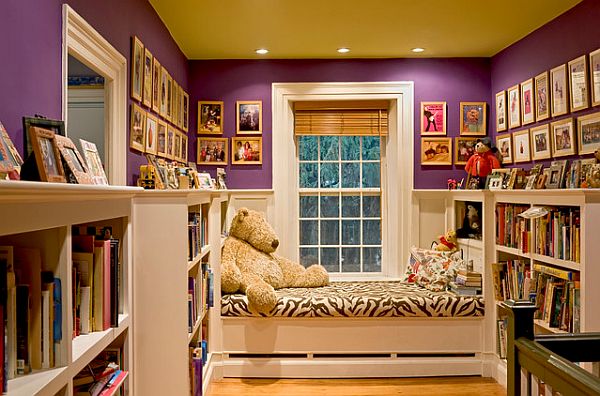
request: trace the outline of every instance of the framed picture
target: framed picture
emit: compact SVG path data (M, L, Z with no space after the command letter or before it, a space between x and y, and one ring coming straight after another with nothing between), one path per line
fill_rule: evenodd
M183 91L183 98L182 109L183 115L182 113L183 118L182 123L182 129L186 132L188 132L189 128L189 95L187 92Z
M551 115L554 117L566 114L568 113L568 90L567 69L565 64L552 68L550 71L551 101L552 104L551 109Z
M182 88L178 83L177 88L177 126L182 129L183 123L182 107L183 103L183 90Z
M23 163L22 157L20 155L9 136L7 131L2 123L0 121L0 146L4 147L8 158L11 162L14 169L20 174L20 169Z
M85 161L77 149L72 140L67 137L55 135L56 143L59 151L62 156L65 167L64 168L65 174L69 182L75 182L79 184L93 184L92 178L88 171Z
M549 123L544 125L538 126L530 129L530 138L532 146L532 160L541 160L551 158L551 150L550 127Z
M156 181L156 186L155 184L156 189L165 189L166 185L166 181L164 178L164 173L159 170L158 161L157 157L155 155L146 153L145 156L148 162L148 164L154 166L156 173L155 171Z
M521 109L522 125L533 123L535 120L534 93L533 88L533 79L528 79L520 84L521 98L520 96L521 104Z
M591 105L594 106L600 105L600 49L594 51L589 54L590 71L591 79Z
M132 38L131 68L131 97L138 101L142 100L143 79L144 67L144 47L142 42L134 35Z
M172 98L173 80L171 76L167 71L166 74L166 102L165 117L168 121L172 122ZM165 70L164 67L163 70Z
M0 180L4 179L8 173L13 172L15 169L9 150L2 137L0 137Z
M551 123L552 148L553 156L558 157L572 155L576 154L575 132L573 126L573 118L569 118Z
M171 124L167 124L167 135L166 154L166 158L171 160L175 160L174 153L175 131Z
M181 162L181 142L182 144L181 138L181 134L176 130L174 130L173 151L173 159L176 161Z
M469 135L486 136L486 102L460 102L460 135Z
M145 152L151 154L156 155L157 153L158 142L157 135L158 125L158 121L156 117L150 113L146 113L145 132L144 131L145 138Z
M446 102L421 102L421 135L446 135Z
M548 178L549 172L549 167L542 172L542 173L537 176L535 184L535 189L545 189Z
M85 160L90 174L91 174L93 183L99 185L108 185L108 181L96 146L94 143L80 139L80 144L82 148L83 152L83 156Z
M152 107L152 99L153 65L153 56L151 52L146 47L144 50L143 79L142 104L150 108Z
M223 120L224 102L220 101L198 101L198 125L197 134L212 134L221 135L223 132Z
M486 184L486 188L490 190L503 190L504 174L497 173L493 173L487 176Z
M578 111L589 107L588 98L588 90L587 67L586 55L581 56L568 62L570 94L570 101L571 111Z
M565 188L573 189L580 187L581 173L581 160L574 160L571 162L571 166L567 174L565 184Z
M579 180L580 187L582 183L586 181L586 176L591 167L596 164L596 159L594 158L587 158L579 160L581 164L580 177L580 182Z
M577 118L577 126L579 149L579 154L590 154L595 152L595 150L600 149L600 112L589 114L590 115L582 116Z
M507 123L506 100L506 91L502 91L497 93L495 97L496 105L495 109L496 113L496 131L499 132L507 130Z
M228 162L228 138L197 138L197 164L203 164L226 165ZM238 156L236 152L236 158L243 158L243 154ZM242 144L241 139L238 143Z
M527 175L526 181L525 190L530 190L535 189L535 185L538 175L529 175L528 177Z
M516 163L527 162L531 161L530 138L529 130L521 130L523 131L513 132L514 161Z
M172 101L171 99L172 106L172 121L174 125L178 128L182 127L181 126L180 113L178 110L179 102L179 84L174 80L173 79L172 96Z
M508 102L508 124L509 128L516 128L521 126L520 105L520 100L519 85L515 85L507 90Z
M471 137L455 137L455 158L454 163L457 165L466 164L468 160L475 152L475 145L477 141L477 138Z
M236 101L236 134L262 134L262 101L259 100L255 101Z
M167 151L167 126L166 122L162 120L158 120L157 125L157 155L161 157L166 157Z
M152 80L152 110L158 114L160 113L160 94L161 72L161 65L157 58L153 57Z
M53 131L54 133L62 136L66 136L65 129L65 123L61 120L57 120L49 119L36 115L36 117L23 117L22 120L23 125L24 149L24 157L26 158L30 155L33 150L29 137L29 132L30 127L37 127Z
M145 152L145 128L146 112L138 105L132 102L131 107L131 114L130 137L130 148L141 152Z
M452 138L435 138L421 138L421 165L452 165Z
M188 136L182 132L180 131L179 131L181 138L181 144L182 148L181 149L181 159L183 163L187 164L188 160Z
M513 163L512 137L511 133L503 135L496 136L496 145L502 158L502 164L509 164Z
M232 164L236 165L257 164L262 164L262 137L232 137L231 140Z
M167 109L167 86L168 74L165 68L161 66L160 71L160 84L159 95L160 101L159 112L160 116L166 119Z
M553 161L549 169L549 173L548 178L546 184L546 188L553 189L562 188L563 183L564 179L567 162L565 161Z
M534 78L535 104L535 118L538 122L545 119L549 118L550 112L549 106L550 100L549 101L550 96L549 87L548 72L546 71L541 73Z
M37 127L30 127L29 132L37 167L41 181L48 182L58 182L65 183L66 179L62 165L60 154L56 143L55 134L53 131Z

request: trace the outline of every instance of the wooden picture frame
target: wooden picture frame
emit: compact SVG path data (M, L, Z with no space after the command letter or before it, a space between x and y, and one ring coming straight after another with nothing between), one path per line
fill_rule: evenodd
M585 109L589 107L589 100L587 64L586 55L583 55L568 62L569 80L569 95L571 112L573 112Z
M0 180L4 179L7 174L14 171L15 169L12 158L7 145L4 142L4 138L0 135ZM0 127L3 128L2 124L0 122Z
M452 165L452 138L436 137L428 137L426 138L421 138L421 165L430 165L434 166L447 165Z
M144 152L155 155L157 154L158 144L158 120L152 113L146 113L146 120L144 124L145 147Z
M248 136L246 137L232 137L231 140L232 165L249 165L262 164L262 137ZM242 150L238 149L242 146Z
M166 110L165 117L168 121L172 123L172 100L173 82L172 75L171 77L170 73L166 72Z
M64 170L62 166L61 157L56 143L55 134L53 131L37 127L30 127L29 132L30 138L40 179L42 182L50 182L65 183L66 181Z
M141 152L145 152L145 144L146 140L145 135L145 129L146 113L137 103L132 103L131 106L130 136L130 148Z
M504 165L513 163L513 155L512 134L508 133L509 134L500 135L496 136L496 146L498 149L502 159L502 164Z
M544 124L530 129L530 138L532 150L532 160L539 160L547 159L552 157L552 147L550 133L550 124Z
M589 53L589 62L590 78L591 84L590 89L591 105L592 107L600 105L600 49L598 49Z
M160 114L160 94L161 72L161 65L156 57L153 58L152 79L152 109L155 113Z
M538 174L536 180L535 185L535 189L544 189L546 188L546 184L549 172L549 169L547 168L540 174Z
M181 159L184 164L188 164L188 154L189 150L188 141L188 136L180 130L179 133L181 137Z
M56 135L55 134L56 144L61 155L65 166L63 167L67 178L70 174L78 184L93 184L92 177L88 172L87 164L79 152L72 140L67 137Z
M475 153L475 146L478 139L474 137L455 137L454 164L457 165L465 165L470 157Z
M595 113L578 117L577 120L578 148L579 154L591 154L600 148L600 111Z
M23 159L16 148L3 124L0 121L0 145L6 148L7 154L7 159L11 161L12 166L20 175L20 170L23 163Z
M524 81L520 84L520 88L521 116L521 125L523 126L535 122L535 103L534 94L533 79L529 79Z
M517 128L521 126L521 118L520 91L519 84L511 87L507 89L508 119L508 125L509 129Z
M98 152L96 145L94 143L80 139L80 144L82 148L84 158L88 167L88 171L92 178L93 183L97 185L108 185L108 181L100 158Z
M528 175L526 178L526 184L524 189L527 190L531 190L535 189L536 182L538 175L536 174L532 175Z
M549 73L545 71L535 76L534 81L535 103L535 120L538 122L549 118L550 114L550 110L551 96L549 89Z
M151 109L152 107L152 99L153 91L152 93L153 71L153 62L154 58L152 54L148 48L144 48L143 79L142 104L146 106Z
M159 113L162 118L167 119L167 89L168 73L165 68L161 66L160 73L160 85L159 94L160 100Z
M179 84L175 81L177 80L173 80L172 94L172 98L171 102L172 106L172 122L177 128L181 128L180 114L178 110L179 102Z
M531 153L530 134L528 129L511 133L513 138L513 143L514 163L531 162Z
M30 140L28 131L32 127L37 127L53 131L54 133L62 136L66 136L65 124L64 121L45 118L40 116L34 117L23 117L22 120L23 125L24 149L24 158L26 158L30 155L33 150Z
M182 141L181 140L181 136L180 132L175 129L174 130L173 151L173 159L178 162L181 162L181 157L182 159L181 152L182 147L181 145Z
M262 100L256 100L252 101L236 101L236 134L240 135L257 134L262 134Z
M546 188L551 189L557 189L561 188L563 183L566 164L566 162L553 161L549 169L549 175L546 182Z
M175 130L172 125L168 124L167 125L167 134L166 147L166 151L165 158L166 158L170 160L174 160L174 148L175 134Z
M506 93L505 89L495 94L495 103L496 125L496 132L500 132L504 131L508 129L507 118Z
M135 36L132 37L131 60L131 74L130 78L131 82L131 98L138 101L142 100L144 64L144 44Z
M157 156L161 157L166 158L167 150L167 123L163 120L159 119L157 127Z
M505 175L500 173L492 173L487 176L485 188L489 189L490 190L501 190L505 187L503 186L504 182Z
M486 136L486 114L487 102L460 102L460 136Z
M197 140L197 158L196 163L206 165L227 165L228 161L228 138L205 138L199 137ZM240 155L238 158L242 158Z
M550 77L551 97L552 101L551 112L552 117L563 115L568 113L569 109L569 91L567 75L567 68L565 63L550 70Z
M183 118L182 123L182 128L186 134L189 130L189 95L187 92L183 91L183 100L182 109L183 115L182 113Z
M224 101L198 101L198 113L197 134L207 135L222 135L223 131Z
M420 114L421 120L421 135L425 136L436 135L440 135L445 136L447 132L446 126L447 122L447 107L446 102L421 102L421 110Z
M576 150L575 131L573 125L573 118L569 118L551 123L552 150L553 158L577 154Z
M182 129L182 87L178 84L177 83L176 98L176 110L177 126L178 128Z

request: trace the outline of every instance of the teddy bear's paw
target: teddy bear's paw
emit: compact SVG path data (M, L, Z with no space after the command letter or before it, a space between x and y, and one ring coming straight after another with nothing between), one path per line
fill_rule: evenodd
M277 298L274 290L271 286L266 284L263 285L257 284L247 286L246 293L248 299L249 307L250 311L267 314L277 305Z
M224 293L234 293L241 289L240 288L242 280L241 273L235 270L235 268L227 265L228 266L223 266L222 270L221 279L221 288Z
M305 287L316 287L325 286L329 284L329 276L326 270L323 266L315 264L307 268L305 273L304 278Z

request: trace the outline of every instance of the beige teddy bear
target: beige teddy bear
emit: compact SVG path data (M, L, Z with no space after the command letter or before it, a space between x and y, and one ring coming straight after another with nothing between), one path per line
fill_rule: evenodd
M448 230L445 235L441 235L439 238L439 243L435 246L435 250L439 251L448 252L454 252L458 250L458 244L456 231L452 230Z
M247 295L250 311L268 314L276 305L277 301L275 289L290 287L315 287L324 286L329 283L329 278L325 268L319 265L313 265L307 268L297 263L274 254L279 244L277 236L262 214L242 207L232 221L228 237L225 242L222 252L221 267L221 288L224 293L230 293L241 292Z

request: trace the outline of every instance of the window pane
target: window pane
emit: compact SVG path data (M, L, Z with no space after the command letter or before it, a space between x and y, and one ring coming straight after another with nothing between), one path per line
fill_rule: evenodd
M303 266L307 267L313 264L318 264L319 260L318 259L318 248L300 248L300 262Z
M380 220L363 220L363 244L368 245L377 245L381 244L381 237Z
M299 169L300 185L299 183L300 188L318 188L318 163L301 163Z
M380 196L363 196L363 217L380 217L381 213L380 202Z
M342 272L360 272L360 248L342 248Z
M339 217L339 196L321 196L321 217Z
M363 163L363 188L370 188L374 187L376 188L380 187L380 163Z
M345 136L341 138L342 140L342 160L359 160L360 148L360 141L358 136Z
M322 220L320 229L321 233L320 244L323 245L339 245L339 220Z
M359 163L342 163L342 188L360 188L360 167Z
M325 267L328 271L335 272L339 272L339 248L321 248L321 265Z
M342 220L342 245L360 245L360 220Z
M376 248L371 247L367 248L363 248L363 272L381 272L381 248L377 247Z
M364 160L380 160L380 139L378 136L374 137L363 137L362 158Z
M349 217L360 217L360 196L354 196L346 195L342 197L342 217L348 218Z
M316 136L298 136L298 145L299 157L300 161L313 160L318 160L318 141Z
M313 218L317 217L317 213L318 205L317 207L318 200L318 196L300 196L300 218Z
M329 164L321 164L321 188L339 188L339 168L337 163L332 164L328 163Z
M339 160L339 137L335 136L320 136L321 152L321 160Z
M318 221L314 220L300 220L300 245L318 245Z

